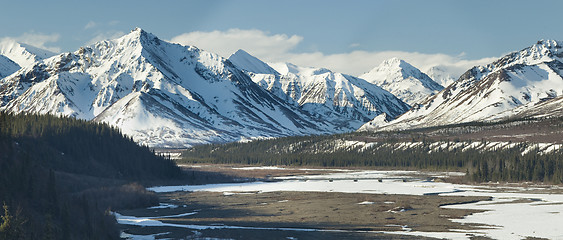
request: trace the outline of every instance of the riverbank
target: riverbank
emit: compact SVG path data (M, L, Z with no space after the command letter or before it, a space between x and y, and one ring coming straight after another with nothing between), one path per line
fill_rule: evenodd
M311 239L322 238L329 239L402 238L425 238L472 239L476 237L500 239L523 239L531 237L558 238L561 230L556 223L563 210L563 190L557 186L526 184L497 184L471 185L450 183L451 179L463 177L463 173L450 173L406 171L384 171L349 169L302 169L275 167L213 166L191 166L235 177L239 180L245 179L254 181L200 185L167 186L148 188L157 192L161 200L161 207L120 211L118 219L127 234L157 238L264 239Z

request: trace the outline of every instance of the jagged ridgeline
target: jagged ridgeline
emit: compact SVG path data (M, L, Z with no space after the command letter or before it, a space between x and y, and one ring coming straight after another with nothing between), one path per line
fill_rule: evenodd
M473 133L481 134L486 131L504 131L509 123L502 125L487 125L476 123L477 125L450 126L423 131L370 133L354 133L326 136L291 137L256 141L245 143L236 143L204 145L191 148L184 152L181 161L185 163L210 163L299 166L328 167L356 167L442 171L457 171L466 172L467 181L485 182L490 181L530 181L554 183L563 183L563 155L560 144L547 144L527 142L513 142L509 140L485 140L486 136L480 136L475 139L464 138ZM528 126L539 125L535 121ZM448 134L439 134L444 131Z
M0 239L119 239L114 217L104 212L108 209L145 206L157 203L158 199L139 185L129 183L133 181L174 179L181 177L181 171L171 160L157 156L147 147L142 147L116 129L104 124L90 122L71 118L32 114L16 115L0 112L0 205L6 206L0 213Z

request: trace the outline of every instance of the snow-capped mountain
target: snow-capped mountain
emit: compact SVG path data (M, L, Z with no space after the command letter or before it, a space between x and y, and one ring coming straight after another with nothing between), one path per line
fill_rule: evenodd
M443 86L435 82L427 75L403 60L397 58L393 58L382 62L381 64L370 71L360 76L360 78L364 79L371 83L375 84L390 92L411 106L428 96L436 93L443 89Z
M16 42L12 40L7 39L0 41L0 55L3 55L19 65L21 67L29 66L40 60L48 58L55 55L55 53L26 44Z
M446 87L453 83L454 81L458 79L459 75L455 76L450 73L446 68L445 66L435 66L431 67L427 70L425 72L429 77L437 83L445 87Z
M563 92L563 43L552 40L541 40L532 46L516 52L511 53L488 65L475 67L467 71L455 82L439 93L426 99L398 118L390 122L385 126L376 128L389 130L396 129L415 128L486 120L496 115L500 117L502 112L511 111L519 107L526 105L530 106L560 96ZM374 129L367 123L361 130ZM504 115L509 116L510 112Z
M8 58L2 55L0 55L0 79L1 79L17 71L20 67L19 65Z
M238 51L231 55L228 59L236 66L240 69L250 73L261 74L270 74L279 75L279 73L271 67L268 64L253 56L240 48Z
M381 114L391 119L407 111L409 106L385 90L362 79L348 75L334 72L323 68L315 68L301 67L288 63L267 64L243 51L239 50L229 58L233 64L246 71L253 81L278 97L294 104L312 115L327 121L335 125L336 132L354 131L364 123Z
M109 123L142 144L161 147L182 147L200 143L233 141L248 138L330 133L332 129L329 124L274 96L257 85L244 73L227 60L219 56L191 46L184 46L163 41L141 29L137 29L120 38L108 41L102 41L72 53L63 53L35 63L0 81L0 110L56 114Z

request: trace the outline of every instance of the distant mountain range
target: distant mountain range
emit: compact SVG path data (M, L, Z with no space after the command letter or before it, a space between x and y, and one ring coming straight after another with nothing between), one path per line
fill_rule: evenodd
M552 40L542 40L531 46L520 51L511 53L487 65L474 67L463 74L459 79L437 94L430 96L396 119L388 123L374 122L365 124L360 130L391 130L419 128L468 122L495 121L513 118L540 117L552 117L560 115L562 106L557 104L563 92L563 54L562 43Z
M9 41L0 42L0 110L15 113L28 112L69 116L113 125L138 142L153 147L187 147L198 144L237 141L259 138L340 133L359 130L370 131L407 129L475 121L496 121L518 117L549 117L562 112L559 103L563 92L561 43L551 40L541 41L531 47L510 54L490 64L472 68L445 88L430 77L435 75L440 83L448 84L453 78L438 67L429 70L429 76L401 59L389 59L362 76L356 77L321 68L297 66L290 63L266 63L241 49L226 59L193 46L184 46L164 41L139 28L118 39L101 41L73 52L56 54L27 45Z
M119 128L140 143L155 147L183 147L205 143L234 141L257 138L317 134L325 134L354 131L365 122L382 113L393 118L408 110L409 106L386 91L361 79L321 69L302 68L288 64L284 75L255 58L242 52L233 55L231 59L238 67L228 60L195 47L168 43L141 29L136 29L123 37L83 47L72 53L64 53L52 56L31 47L14 43L2 46L6 64L10 69L0 81L0 110L14 113L27 112L71 116L82 119L108 123ZM250 76L257 76L249 70L260 72L278 80L275 84L289 83L296 87L294 95L273 91L255 83ZM22 67L14 72L15 64L10 59L17 59Z
M381 114L394 118L411 108L392 94L375 85L370 83L363 79L344 74L338 73L322 68L316 68L300 67L289 63L267 64L240 49L229 58L233 64L246 72L254 82L278 97L298 107L313 116L325 120L333 125L334 132L345 132L354 131L364 123Z

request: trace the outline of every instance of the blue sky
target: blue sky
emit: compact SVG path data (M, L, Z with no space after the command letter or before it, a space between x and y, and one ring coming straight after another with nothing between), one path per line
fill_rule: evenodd
M273 1L216 0L186 1L173 0L151 1L138 0L88 1L22 1L3 1L1 17L0 38L11 38L56 51L74 51L83 45L107 38L115 38L138 26L164 39L197 46L206 50L218 53L226 57L238 47L267 61L289 61L302 65L325 67L352 74L359 74L376 66L386 58L394 56L403 58L422 69L435 65L448 65L458 73L469 66L484 63L509 52L519 50L533 44L540 39L552 39L563 40L563 31L559 26L563 1L502 1L498 0L444 1L415 0L411 1L358 0L338 1L295 0Z

